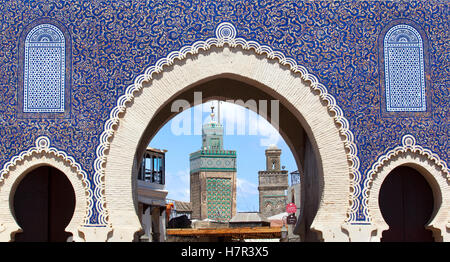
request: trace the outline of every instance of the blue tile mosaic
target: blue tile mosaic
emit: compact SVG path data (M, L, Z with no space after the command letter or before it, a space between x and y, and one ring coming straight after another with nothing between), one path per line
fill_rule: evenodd
M49 24L41 24L31 30L25 40L24 82L24 95L23 112L64 112L64 108L65 66L65 41L64 36L58 28Z
M385 37L384 42L386 94L386 99L387 111L426 111L424 64L423 55L423 43L420 35L413 27L406 25L397 25L389 30Z
M223 22L230 22L237 30L224 33L268 46L294 60L316 76L334 98L348 121L358 147L359 169L363 177L360 182L363 189L366 174L378 157L395 147L404 135L412 134L419 144L438 154L443 161L450 163L448 136L450 132L450 95L448 29L449 5L444 1L279 1L202 1L198 0L142 1L43 1L3 1L0 5L0 115L0 167L14 156L31 148L38 137L45 136L51 140L53 146L73 157L86 173L88 180L93 181L96 152L104 126L119 98L138 75L143 74L145 69L170 53L198 41L214 37L217 26ZM63 118L42 117L38 118L20 116L23 110L24 68L20 66L25 44L24 32L40 19L50 19L65 26L67 32L63 31L66 41L65 72L72 77L65 79L65 99L49 96L57 92L45 91L48 100L33 99L34 106L58 108L57 99L65 102L64 108L71 111L71 117ZM419 97L422 91L409 84L393 84L394 88L406 88L407 102L395 97L405 96L405 91L388 92L393 105L399 108L423 108L427 111L408 111L408 115L397 117L400 111L389 111L391 117L383 117L385 89L385 62L379 53L384 51L378 40L384 40L384 30L390 30L392 22L405 20L415 23L423 41L425 96ZM393 53L396 57L402 57L415 71L421 63L416 60L417 48ZM100 202L95 194L90 224L99 224ZM366 215L361 208L355 220L365 221ZM421 77L414 73L411 82L420 82ZM53 87L59 86L47 79ZM407 67L401 64L396 70ZM49 51L47 55L58 56Z

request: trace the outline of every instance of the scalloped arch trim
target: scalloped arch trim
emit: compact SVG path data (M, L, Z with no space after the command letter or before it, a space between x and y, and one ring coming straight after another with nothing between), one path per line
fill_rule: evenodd
M84 185L85 190L87 194L87 207L88 213L84 220L84 224L88 224L89 219L92 215L93 199L93 192L91 188L91 183L87 178L87 174L81 167L74 159L73 157L69 156L64 152L50 146L50 140L47 136L42 136L37 138L35 142L35 146L30 148L26 151L21 152L20 154L15 156L8 162L4 164L3 168L0 172L0 188L2 183L8 176L9 172L17 166L28 157L37 156L35 155L44 154L51 157L57 159L61 159L71 167L75 169L77 174L81 176L81 179Z
M400 154L404 153L409 152L421 155L432 161L435 165L441 169L442 173L447 180L450 181L450 175L448 167L446 163L441 160L439 156L428 149L424 148L416 143L416 139L412 135L408 134L402 137L402 145L396 147L390 150L385 154L379 157L377 161L373 164L371 168L367 173L366 180L364 184L364 189L363 193L364 201L364 212L368 218L369 217L368 202L370 190L370 186L373 181L374 177L379 171L390 160L394 157Z
M182 47L179 51L170 52L167 57L159 59L155 64L147 68L144 73L138 76L132 85L128 86L124 94L117 99L117 105L111 110L109 119L104 123L104 130L100 137L99 145L96 150L96 159L94 162L94 170L95 196L102 196L103 186L102 181L105 173L106 153L110 145L110 140L114 135L114 128L119 124L120 120L119 114L126 111L127 106L127 102L131 102L134 98L134 93L140 91L143 87L144 82L153 79L153 75L163 71L163 67L172 65L175 59L181 60L186 59L187 55L193 55L197 54L202 50L208 50L212 47L223 47L227 45L232 48L240 47L245 50L249 50L253 49L256 54L261 55L265 54L268 59L276 59L280 65L288 66L291 71L295 73L299 73L302 79L310 82L310 86L315 90L319 92L319 98L326 102L330 113L334 114L333 119L340 125L339 132L345 139L344 144L348 151L347 157L351 164L349 172L352 176L350 186L350 195L351 207L348 212L349 216L348 220L352 221L356 219L356 213L360 205L358 197L362 191L360 185L362 177L359 169L360 165L360 161L357 155L358 151L354 140L354 136L352 132L349 128L349 122L344 116L343 111L337 104L335 99L327 90L325 86L318 81L317 77L309 73L306 68L298 64L293 58L287 57L282 53L278 51L274 51L270 46L262 45L254 41L248 41L242 38L236 38L237 32L234 26L231 23L225 22L218 25L215 31L216 37L210 38L204 41L199 41L195 42L191 45ZM101 223L107 223L106 209L98 209Z

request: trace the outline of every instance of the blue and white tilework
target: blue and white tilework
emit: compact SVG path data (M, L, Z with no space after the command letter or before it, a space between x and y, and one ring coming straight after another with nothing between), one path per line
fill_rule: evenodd
M387 111L426 111L425 82L424 70L423 45L420 34L412 27L408 25L397 25L390 29L386 35L384 41L386 101Z
M27 36L25 43L24 80L24 91L23 112L34 112L38 113L57 112L64 112L65 65L65 41L64 36L58 28L49 24L41 24L32 29Z

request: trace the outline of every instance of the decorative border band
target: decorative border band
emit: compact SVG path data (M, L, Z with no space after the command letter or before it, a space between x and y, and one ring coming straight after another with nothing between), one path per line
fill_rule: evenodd
M4 164L3 169L0 170L0 187L2 182L6 179L10 171L15 167L22 161L27 157L44 153L48 155L52 155L56 158L62 159L72 167L76 169L76 171L81 177L84 184L85 191L87 192L87 206L88 212L84 220L85 225L89 224L90 219L93 214L92 212L93 202L93 193L91 188L91 184L85 172L81 167L74 159L73 157L69 156L64 152L50 146L50 140L47 136L42 136L37 138L35 142L35 146L30 148L26 151L21 152L20 154L15 156L8 162Z
M327 106L330 113L334 114L334 121L340 125L339 131L341 135L345 137L344 145L348 150L347 158L352 163L349 171L352 176L350 187L350 200L352 203L349 213L348 221L356 220L356 214L360 204L358 198L361 192L360 182L362 178L359 170L360 162L357 156L357 147L354 141L354 136L349 127L349 123L344 116L343 111L337 104L335 99L327 90L325 86L318 81L317 77L309 73L306 68L298 64L293 58L287 57L282 53L274 50L268 46L260 44L254 41L248 41L242 38L236 38L237 34L235 27L231 23L225 22L218 25L215 31L216 37L210 38L204 41L198 41L189 46L184 46L180 50L169 53L167 57L159 59L155 64L147 68L144 73L140 75L135 79L134 83L127 87L125 94L118 98L116 107L111 110L110 115L110 119L105 122L104 130L100 137L99 145L96 150L97 157L94 163L95 174L94 174L95 196L102 196L103 185L102 181L105 174L106 152L109 148L110 144L110 139L114 134L114 127L118 125L120 121L119 114L126 111L127 106L127 102L131 102L134 98L134 94L142 89L144 82L153 79L153 74L157 74L163 72L163 67L172 65L176 59L181 60L185 59L188 54L194 55L199 53L200 50L208 50L212 47L223 47L225 44L232 48L239 47L245 50L254 50L256 54L260 55L265 54L268 59L276 59L282 65L289 66L290 70L295 73L299 73L302 79L310 82L313 89L319 92L319 96L322 100L327 102ZM101 223L106 223L107 219L106 210L99 203L98 208Z

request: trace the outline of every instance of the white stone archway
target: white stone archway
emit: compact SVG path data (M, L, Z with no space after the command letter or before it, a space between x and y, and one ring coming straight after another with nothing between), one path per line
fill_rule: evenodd
M17 187L22 179L32 170L41 166L50 166L56 168L66 175L74 190L76 199L75 208L72 218L65 230L66 231L72 233L74 241L85 241L85 236L81 234L83 225L85 225L86 218L89 211L89 184L85 173L72 157L67 156L64 152L59 151L55 148L50 147L50 140L46 137L39 137L36 141L36 147L33 147L17 156L7 163L5 165L1 173L0 186L0 202L3 206L0 210L0 241L10 241L14 238L12 235L21 230L14 217L13 203L13 198Z
M434 201L434 208L432 216L426 227L431 230L436 241L450 241L450 180L449 172L445 162L441 161L438 156L416 144L415 138L410 135L405 135L402 140L402 145L391 150L374 164L368 174L367 189L368 208L372 224L372 234L367 236L372 241L380 241L383 231L389 229L388 225L384 220L379 207L378 197L382 185L387 176L397 167L402 166L407 166L415 169L424 176L432 189Z
M359 160L356 156L357 152L352 133L348 128L348 123L334 99L313 75L309 74L304 67L299 66L292 60L266 46L235 37L236 33L234 27L228 23L222 23L216 31L216 37L184 48L178 52L174 52L151 67L128 88L125 95L118 99L118 105L111 113L111 119L106 122L100 145L97 151L97 159L95 165L97 181L104 181L105 198L107 211L107 221L112 230L109 241L131 241L135 232L142 228L136 214L132 173L137 169L134 159L147 127L158 110L175 96L183 91L204 81L226 75L233 76L244 82L246 78L283 98L295 112L298 120L304 128L315 149L316 158L321 162L319 173L324 183L318 212L312 225L313 229L322 233L323 241L348 241L348 235L342 227L351 217L358 204L354 201L355 197L351 192L360 192L358 181L362 178L359 173Z

